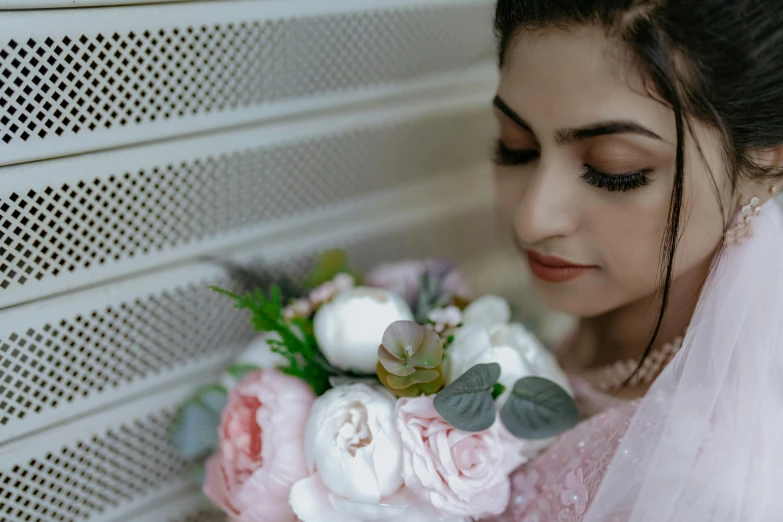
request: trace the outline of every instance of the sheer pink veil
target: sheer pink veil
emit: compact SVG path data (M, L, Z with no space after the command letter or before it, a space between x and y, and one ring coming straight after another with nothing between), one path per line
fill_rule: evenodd
M754 220L754 236L737 246L726 247L713 265L680 352L657 379L639 407L589 509L583 522L783 522L783 212L774 200L764 206L765 213Z

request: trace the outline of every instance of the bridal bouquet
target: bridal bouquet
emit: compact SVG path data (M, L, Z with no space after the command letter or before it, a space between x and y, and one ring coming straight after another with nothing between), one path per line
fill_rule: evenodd
M546 445L546 440L574 425L578 416L565 376L550 353L520 324L512 322L508 302L490 295L470 300L462 276L450 262L430 260L381 265L363 277L348 268L341 251L326 251L309 281L310 290L296 297L282 297L278 285L241 295L215 288L249 313L251 324L262 335L224 374L222 382L205 386L181 407L172 426L171 441L184 457L205 461L203 492L235 522L467 521L503 512L509 501L509 473Z

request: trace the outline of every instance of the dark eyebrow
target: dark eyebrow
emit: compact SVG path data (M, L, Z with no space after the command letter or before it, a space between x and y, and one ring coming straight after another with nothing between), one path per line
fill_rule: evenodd
M616 121L606 121L579 128L569 129L563 129L556 131L555 138L558 144L565 144L606 135L632 133L659 140L664 141L661 137L652 131L632 121L620 120Z
M532 134L536 135L535 134L532 129L532 127L515 112L497 95L493 98L493 105L498 109L515 123Z
M584 127L568 129L561 129L555 132L555 138L558 144L562 145L575 142L606 135L632 133L666 142L659 135L639 124L632 121L622 120L601 122ZM493 101L493 105L515 123L532 134L534 134L531 126L507 105L500 97L496 95Z

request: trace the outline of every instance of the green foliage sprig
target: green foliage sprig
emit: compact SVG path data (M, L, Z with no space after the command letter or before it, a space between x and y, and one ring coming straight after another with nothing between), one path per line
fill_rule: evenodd
M310 385L318 396L330 388L329 377L339 372L328 363L319 350L312 329L312 322L308 319L295 319L288 322L284 317L279 288L273 284L267 296L262 289L253 290L244 295L240 295L213 285L212 289L234 300L235 308L250 311L250 322L253 329L262 332L272 332L278 334L279 339L271 339L267 341L272 351L281 355L286 359L288 366L281 369L284 373L302 379Z

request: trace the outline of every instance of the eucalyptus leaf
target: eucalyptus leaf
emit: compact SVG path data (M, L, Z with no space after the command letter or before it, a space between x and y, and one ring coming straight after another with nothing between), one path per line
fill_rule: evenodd
M531 376L520 379L516 382L505 404L500 413L501 420L507 429L516 437L527 440L534 440L550 438L568 430L578 422L579 414L576 404L571 396L561 387L552 381L544 378Z
M190 460L201 458L215 451L218 443L217 433L222 411L227 401L227 391L219 385L208 385L201 389L181 406L176 415L170 428L169 441L183 459Z
M500 365L496 363L475 365L436 395L433 402L436 411L450 424L458 429L469 432L478 432L490 428L495 421L497 414L492 394L495 385L500 376L501 370Z
M226 404L228 396L227 389L218 384L208 384L199 390L196 395L196 399L203 404L204 407L209 409L214 412L219 416Z
M169 441L181 457L188 460L200 458L214 451L217 447L217 429L220 417L197 401L187 401L182 407L172 429Z

